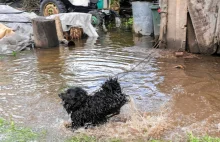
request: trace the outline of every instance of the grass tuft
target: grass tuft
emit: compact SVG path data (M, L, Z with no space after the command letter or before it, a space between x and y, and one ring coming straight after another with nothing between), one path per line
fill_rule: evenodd
M97 140L95 137L86 135L79 135L72 137L72 138L67 140L66 142L96 142Z
M2 118L0 118L0 141L3 142L12 142L14 141L19 142L23 142L34 141L38 139L43 133L42 134L34 132L34 131L29 128L21 127L17 126L14 122L14 121L7 122L7 121Z
M188 136L188 142L220 142L220 138L216 137L212 137L207 135L202 137L197 137L195 136L191 133L189 133Z

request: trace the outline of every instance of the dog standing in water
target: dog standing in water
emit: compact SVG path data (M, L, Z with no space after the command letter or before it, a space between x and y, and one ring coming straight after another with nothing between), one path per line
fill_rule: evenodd
M121 87L117 79L118 78L110 78L103 84L102 85L99 91L97 91L94 95L90 96L89 96L85 90L79 87L69 88L66 92L59 94L59 96L62 100L63 104L63 107L66 109L67 113L71 115L72 125L72 129L76 129L80 127L91 125L95 126L107 122L108 118L109 118L120 113L120 109L127 101L128 103L128 96L122 93Z

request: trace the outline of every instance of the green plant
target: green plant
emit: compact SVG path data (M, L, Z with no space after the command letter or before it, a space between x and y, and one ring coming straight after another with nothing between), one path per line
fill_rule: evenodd
M216 137L212 137L207 135L202 137L197 137L195 136L191 133L189 133L188 136L188 142L220 142L220 138Z
M12 54L14 57L18 54L17 53L16 51L13 51Z
M131 30L133 23L133 18L123 18L122 21L122 27L126 28L130 28Z
M96 138L92 136L82 135L78 135L73 137L72 138L67 140L66 142L95 142L98 140Z
M107 24L107 28L110 29L114 28L115 26L116 25L112 22L111 22Z
M31 130L30 128L20 127L15 124L14 121L7 122L7 121L2 118L0 118L0 135L3 136L3 139L1 139L1 142L14 142L12 141L21 142L25 142L37 140L42 134L46 134L44 133L38 133Z
M120 0L111 0L110 5L112 5L120 2L118 1Z
M67 140L66 142L100 142L98 141L105 142L122 142L122 140L117 138L112 138L103 140L102 138L102 140L98 139L97 138L93 136L89 136L84 134L79 134L81 135L77 135Z
M122 140L117 138L112 138L112 140L111 138L109 142L122 142Z
M3 59L5 57L1 55L0 54L0 59Z
M129 18L127 23L129 24L127 25L133 25L133 18Z

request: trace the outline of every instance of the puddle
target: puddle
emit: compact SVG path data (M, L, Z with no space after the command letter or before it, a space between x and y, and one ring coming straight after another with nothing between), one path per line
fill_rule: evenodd
M112 32L107 34L103 34L100 38L91 38L77 42L75 48L62 47L50 49L37 49L34 51L27 51L17 55L17 57L5 57L0 60L0 109L0 116L7 119L11 119L35 129L46 129L48 132L48 141L58 140L65 136L66 131L63 127L63 122L69 118L61 105L57 94L64 88L68 86L80 86L84 88L90 93L92 93L99 88L102 83L110 76L116 76L118 77L124 92L134 98L137 108L146 112L158 111L161 105L168 101L169 97L158 90L156 86L163 81L163 77L158 75L158 68L156 59L151 59L145 61L131 72L127 73L123 73L131 69L146 57L152 45L152 38L148 37L138 38L133 38L132 34L128 32L124 33L120 32ZM126 111L122 111L122 113L126 113Z
M219 85L220 81L220 57L198 55L197 58L183 59L179 58L173 59L161 59L157 62L160 67L161 75L164 76L164 82L157 87L166 94L169 94L173 97L169 105L169 111L167 111L167 115L169 115L167 122L170 126L165 134L168 138L177 141L176 137L186 134L188 132L192 132L198 135L206 135L206 134L217 137L220 137L220 132L219 128L220 120L220 89ZM178 65L183 65L185 70L173 68Z
M63 122L69 118L66 112L61 105L58 93L64 88L68 86L80 86L92 93L99 88L102 83L110 76L117 76L125 93L133 98L135 106L141 113L137 114L130 109L129 104L122 109L122 115L128 115L131 120L124 124L112 123L100 127L95 130L88 130L87 133L96 134L103 132L110 135L118 131L117 137L123 135L135 137L144 136L148 137L152 135L152 137L162 136L163 138L172 139L178 134L184 134L189 131L194 130L199 133L207 133L215 136L219 136L220 116L219 112L220 108L220 89L219 85L220 73L220 57L215 57L199 56L199 58L186 59L180 58L163 58L157 59L151 57L160 57L159 50L155 49L151 49L152 45L152 38L148 37L137 38L128 32L115 32L103 34L98 38L91 38L76 42L76 48L61 47L50 49L37 49L34 51L26 51L19 54L15 57L5 57L0 59L0 116L37 130L47 130L47 136L46 141L62 141L68 136L74 135L72 132L63 127ZM184 65L186 70L177 69L173 67L177 65ZM122 128L128 128L129 132ZM140 66L135 66L141 62ZM149 129L146 133L144 129ZM101 136L106 134L100 133Z

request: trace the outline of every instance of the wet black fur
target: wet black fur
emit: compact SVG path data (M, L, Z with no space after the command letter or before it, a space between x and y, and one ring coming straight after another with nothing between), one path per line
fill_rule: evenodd
M103 123L107 122L108 118L109 118L120 113L120 108L128 101L127 96L128 95L123 94L119 83L117 79L115 78L110 78L102 85L100 90L96 92L93 96L89 96L86 91L79 87L69 88L66 92L59 94L59 96L62 100L63 102L63 106L70 115L71 113L72 127L74 129L92 124L93 125L103 124Z

